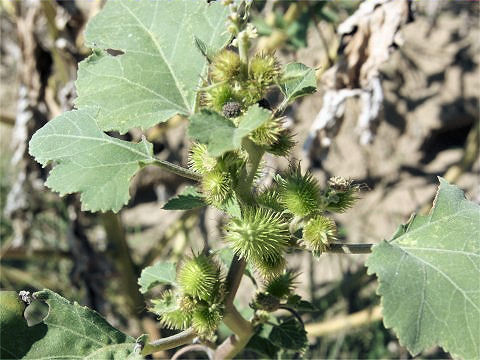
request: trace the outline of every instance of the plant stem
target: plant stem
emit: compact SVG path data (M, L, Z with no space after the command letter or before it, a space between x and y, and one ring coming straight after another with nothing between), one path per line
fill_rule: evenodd
M173 356L171 360L176 360L180 359L180 357L188 352L195 351L201 351L205 353L208 357L209 359L213 359L214 353L212 349L207 346L200 344L191 344L177 351Z
M245 30L244 30L239 33L237 37L239 53L239 56L241 64L241 70L242 74L245 79L248 77L248 55L249 41L248 36Z
M225 301L225 315L223 320L227 327L234 332L234 335L229 336L217 349L215 352L214 359L231 359L243 349L253 335L254 331L252 324L243 317L234 306L233 301L244 273L246 267L246 263L244 259L240 259L236 254L231 263L227 277L227 295Z
M252 185L262 158L264 154L264 150L258 146L248 139L244 139L242 143L243 147L248 153L248 161L246 169L244 173L239 177L239 181L238 185L235 190L238 197L241 201L247 204L253 203Z
M371 253L371 250L374 244L353 244L335 243L331 243L325 252L331 253L346 254L358 254Z
M146 356L154 353L159 351L171 349L179 346L187 344L192 342L195 337L197 336L192 327L177 334L164 338L159 339L143 345L143 349L141 351L141 355Z
M155 158L153 162L150 164L155 165L161 167L170 172L185 178L196 181L201 181L202 177L201 175L195 172L188 169L172 163L162 160Z

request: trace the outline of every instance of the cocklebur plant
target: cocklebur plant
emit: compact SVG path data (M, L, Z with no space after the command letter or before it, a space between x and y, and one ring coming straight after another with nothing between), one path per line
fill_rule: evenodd
M303 248L317 256L326 253L369 253L372 245L340 243L332 213L346 211L358 199L360 187L348 179L334 177L323 187L309 171L292 161L290 167L276 175L270 186L258 185L264 155L287 157L295 143L291 131L283 126L282 114L289 103L316 90L315 70L299 63L281 65L274 53L256 53L251 45L257 35L255 29L248 21L251 1L227 0L208 3L202 0L148 1L111 0L87 26L85 39L93 54L79 64L75 109L52 120L35 134L30 141L30 154L43 165L53 164L46 185L61 194L79 193L84 211L118 211L129 201L129 180L145 166L156 166L198 183L164 204L164 209L181 210L210 205L224 211L228 219L222 242L232 256L226 270L219 262L221 249L197 249L178 264L159 262L143 270L139 282L143 294L159 284L167 287L159 296L151 299L150 310L157 314L162 325L180 333L154 341L144 335L135 340L112 327L95 312L68 301L47 289L30 296L49 305L50 313L41 323L29 328L22 316L24 304L12 294L4 294L8 301L2 302L2 357L87 357L136 358L194 342L206 343L213 358L232 358L246 348L259 352L258 344L269 344L270 354L305 353L307 338L299 313L315 308L295 293L297 274L288 269L287 253ZM478 280L479 242L478 206L466 200L459 189L440 180L441 185L430 215L413 217L408 224L400 227L391 240L377 244L367 261L368 271L378 277L385 325L394 329L403 344L414 354L436 343L456 356L471 358L479 356L480 291ZM147 129L169 119L175 114L189 119L188 134L192 142L188 168L166 162L155 157L152 144L145 139L136 144L109 136L106 131L125 133L133 128ZM256 275L259 287L250 304L255 313L251 319L244 318L233 303L243 274ZM216 331L223 322L233 334L215 346ZM284 96L280 103L271 105L266 98L274 88ZM275 320L273 313L280 309L288 310L293 316ZM113 56L107 49L121 50L121 55ZM456 306L452 307L442 301L449 298Z

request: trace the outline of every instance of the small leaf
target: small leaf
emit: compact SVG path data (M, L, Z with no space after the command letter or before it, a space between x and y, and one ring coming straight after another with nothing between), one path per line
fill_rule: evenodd
M99 127L96 118L98 109L89 108L80 110L70 111L63 114L50 121L33 135L29 145L29 153L40 163L45 166L49 161L56 161L45 185L63 195L77 192L81 192L82 209L93 211L119 211L129 200L129 185L131 177L140 169L142 164L154 161L152 144L144 140L140 143L132 143L111 137L104 133Z
M124 133L134 127L148 128L156 124L167 120L176 114L188 116L194 112L197 90L207 69L207 59L196 49L195 38L200 39L210 51L216 52L223 48L231 36L225 29L229 9L218 2L184 0L166 1L138 1L116 0L107 2L104 8L88 24L85 36L87 45L95 49L95 54L80 64L76 83L78 95L76 102L78 108L94 106L100 109L98 116L99 127L103 130L116 130ZM102 50L107 49L122 50L122 55L112 56Z
M161 284L176 285L176 267L175 263L171 262L158 262L152 266L148 266L142 270L138 283L141 286L140 291L141 293L145 293L155 286Z
M163 207L163 209L168 210L186 210L205 206L207 205L205 201L203 196L199 193L195 187L188 186L178 195L168 200L168 201Z
M270 118L271 112L256 105L252 105L240 118L238 127L230 120L212 110L204 109L200 112L190 117L190 124L188 130L189 136L200 143L206 144L210 155L217 157L228 151L239 149L241 146L243 138L262 125Z
M297 319L293 318L289 318L283 322L279 325L273 326L270 333L269 337L269 341L281 348L284 349L299 351L303 351L308 346L308 342L306 334L304 327Z
M283 77L279 85L285 97L285 102L290 102L298 98L316 91L316 78L314 69L310 68L303 64L299 63L290 63L285 66Z
M455 186L449 184L440 178L440 187L435 199L433 207L428 216L413 216L408 224L400 227L391 240L382 242L375 246L367 261L368 273L377 275L379 282L378 294L382 297L384 323L387 328L393 328L403 345L414 355L431 346L439 345L454 356L467 359L480 358L480 206L465 199L463 192Z
M241 218L241 210L238 201L235 196L232 196L232 197L221 205L221 210L231 217L240 218Z
M256 333L250 340L246 346L246 349L253 351L260 355L262 358L271 359L275 359L279 350L279 347L273 344L267 339L263 337Z
M24 306L17 298L16 303L13 294L0 293L0 328L2 333L1 352L1 358L50 359L80 358L85 359L127 358L134 359L142 358L134 352L135 340L109 325L97 312L68 301L59 295L49 290L44 290L33 294L34 298L48 304L49 310L47 317L39 324L29 327L23 315Z
M287 301L286 306L293 308L295 310L302 312L314 312L319 310L311 303L307 301L302 299L299 295L293 295L289 297Z

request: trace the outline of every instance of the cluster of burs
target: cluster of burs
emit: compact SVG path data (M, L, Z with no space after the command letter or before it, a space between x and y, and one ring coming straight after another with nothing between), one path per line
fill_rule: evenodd
M325 212L343 212L353 204L357 197L358 187L348 180L340 178L332 178L325 189L321 188L316 179L309 173L302 174L300 166L293 163L285 173L276 175L271 185L257 188L256 184L261 173L261 164L247 197L241 198L237 192L253 152L262 155L266 152L279 156L287 156L294 143L290 131L283 126L281 117L272 112L271 118L260 127L253 131L238 150L228 152L219 157L212 157L204 144L196 144L192 146L189 162L191 169L202 175L201 190L208 204L224 210L232 203L237 203L242 211L239 217L232 216L226 226L224 239L238 256L254 267L260 277L264 279L263 290L259 291L252 305L257 311L274 311L282 299L290 296L296 275L286 270L285 254L295 248L305 248L317 255L322 253L336 237L336 226L333 220L325 216ZM213 255L203 253L186 259L180 267L177 276L178 289L166 291L161 298L155 301L154 311L159 314L164 325L169 328L182 329L193 327L199 336L211 337L222 319L225 294L225 271ZM265 97L270 89L277 84L281 76L281 68L273 54L259 53L249 59L247 68L243 68L238 54L229 50L223 50L211 60L208 78L202 88L200 104L202 108L216 111L237 126L242 115L252 105L268 107Z

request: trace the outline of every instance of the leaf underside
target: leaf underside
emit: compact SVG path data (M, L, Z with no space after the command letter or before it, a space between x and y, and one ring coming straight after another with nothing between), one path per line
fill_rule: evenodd
M402 343L414 355L431 346L439 345L454 355L467 359L480 357L480 206L466 200L462 191L440 178L440 187L429 216L414 216L408 224L400 227L392 239L376 245L367 261L368 273L377 275L379 282L378 294L382 297L384 323L387 328L393 328Z
M97 312L68 301L59 295L49 290L44 290L34 294L35 298L49 305L49 311L47 317L39 324L29 327L23 315L23 305L17 298L18 304L13 308L7 305L10 301L6 302L2 293L1 312L1 324L2 333L1 358L48 359L131 359L142 359L134 352L135 340L109 325Z

